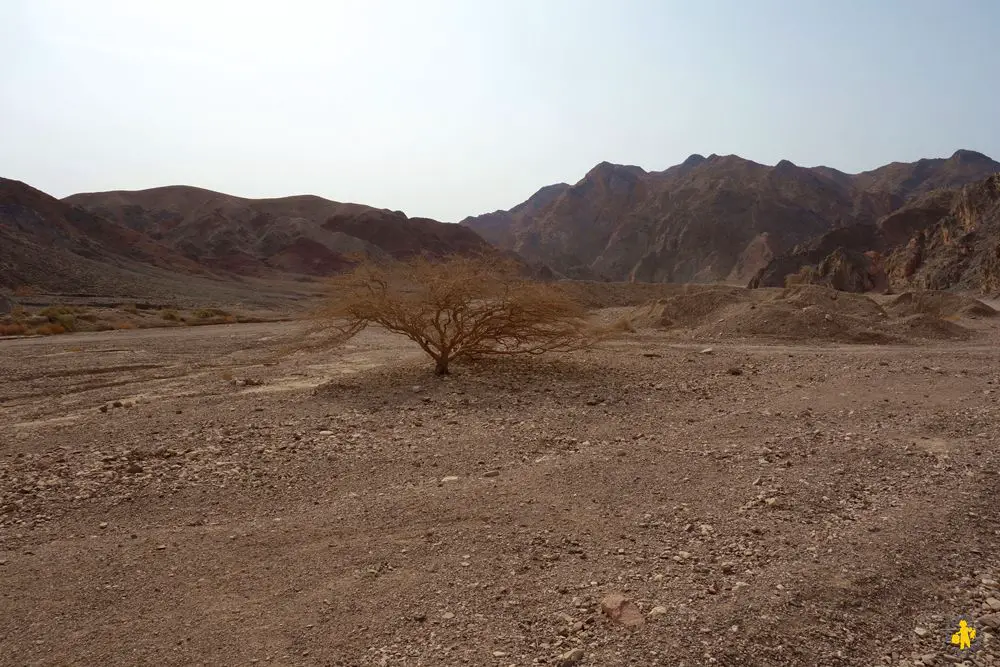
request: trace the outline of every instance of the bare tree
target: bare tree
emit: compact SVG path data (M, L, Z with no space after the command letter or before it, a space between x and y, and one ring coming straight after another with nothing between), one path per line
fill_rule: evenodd
M364 263L351 272L332 279L330 297L308 333L322 335L320 343L312 347L335 345L345 342L370 325L377 325L411 339L434 360L436 374L448 374L451 362L491 355L532 354L581 349L591 345L595 339L585 321L586 310L556 284L531 281L521 276L518 265L508 259L454 256L438 261L420 257L384 265Z

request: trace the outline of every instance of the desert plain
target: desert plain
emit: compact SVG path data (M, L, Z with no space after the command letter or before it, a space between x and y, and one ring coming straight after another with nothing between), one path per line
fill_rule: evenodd
M294 352L298 321L109 331L0 340L0 665L471 665L1000 665L1000 319L957 295L915 305L899 296L868 297L823 290L710 290L623 297L630 287L588 291L593 318L621 332L592 350L538 358L487 360L436 378L423 352L403 338L372 328L338 350ZM978 631L970 651L950 643L961 619Z

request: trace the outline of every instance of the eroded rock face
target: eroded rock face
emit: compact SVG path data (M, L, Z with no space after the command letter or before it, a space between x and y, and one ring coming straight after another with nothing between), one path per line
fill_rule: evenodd
M748 283L751 288L786 285L786 281L822 284L853 292L914 288L942 290L956 287L994 293L1000 290L1000 174L995 174L981 181L956 190L933 192L883 218L875 225L856 225L832 231L773 259Z
M575 185L558 184L544 189L516 208L465 219L460 223L479 232L491 242L549 266L568 277L653 282L701 282L760 279L762 285L783 285L784 276L806 265L822 262L837 246L809 258L782 259L783 254L835 230L862 225L868 227L916 197L928 196L935 188L960 186L1000 170L1000 164L983 155L961 150L950 158L893 164L854 176L825 167L803 168L785 160L772 167L733 156L695 156L662 172L647 172L638 167L600 163ZM845 248L864 252L878 249L864 244ZM907 228L912 221L894 221Z
M0 293L0 315L5 315L11 312L13 308L13 302L9 297L2 293Z

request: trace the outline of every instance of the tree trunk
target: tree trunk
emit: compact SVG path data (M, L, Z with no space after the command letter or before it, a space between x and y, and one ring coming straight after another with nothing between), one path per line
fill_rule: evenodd
M435 374L438 375L445 375L449 374L449 368L448 370L449 360L447 356L442 355L436 359Z

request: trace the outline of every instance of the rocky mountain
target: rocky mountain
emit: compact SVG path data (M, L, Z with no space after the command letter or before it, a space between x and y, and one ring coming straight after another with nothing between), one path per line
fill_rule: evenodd
M991 293L1000 292L1000 174L994 174L982 180L959 188L935 190L917 198L872 224L857 224L826 233L775 258L750 281L750 287L785 285L787 281L825 284L847 291L913 287L928 289L964 288Z
M569 277L666 282L713 281L722 280L743 282L755 276L775 258L834 229L873 223L913 199L942 187L960 186L1000 170L1000 164L981 154L961 149L949 158L890 164L871 171L852 175L826 167L803 168L786 160L770 167L735 156L694 156L661 172L647 172L638 167L600 163L574 185L560 184L544 188L516 208L464 219L460 224L476 231L492 243L547 265Z
M311 196L256 200L240 198L191 187L177 186L134 192L87 193L59 200L18 181L0 178L0 290L26 288L52 293L166 299L196 295L221 302L266 295L270 301L299 297L306 277L329 275L351 265L359 256L401 258L415 253L444 254L497 251L474 232L466 228L355 204L343 204ZM279 283L290 285L274 293L269 290Z
M173 273L204 274L205 270L197 264L141 233L54 198L21 182L0 178L0 287L32 286L43 289L62 291L86 291L95 286L110 287L117 283L130 281L129 275L139 269Z
M443 254L487 251L490 247L479 235L466 228L422 218L408 218L405 214L356 204L340 203L309 195L271 199L247 199L187 186L173 186L140 191L125 191L79 194L69 197L64 201L149 237L202 266L218 271L260 276L276 272L326 276L350 266L353 255L402 258L417 253Z

